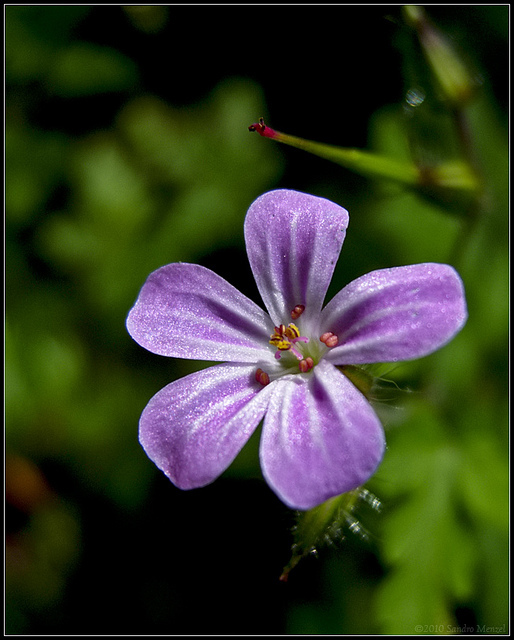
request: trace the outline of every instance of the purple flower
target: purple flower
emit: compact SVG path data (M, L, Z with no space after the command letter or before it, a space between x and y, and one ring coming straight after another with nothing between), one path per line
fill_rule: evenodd
M462 282L452 267L440 264L421 264L374 271L348 284L323 308L324 299L344 240L349 218L346 210L328 200L289 190L277 190L262 195L251 205L245 220L245 240L251 267L268 314L217 274L197 264L173 263L150 274L126 320L129 333L143 348L164 356L224 362L170 383L152 398L140 418L140 441L150 459L180 488L189 489L207 485L226 470L264 417L259 456L264 478L282 501L291 508L310 509L331 497L359 487L370 478L381 461L385 446L384 431L376 414L364 396L337 367L343 365L400 361L423 357L445 344L463 327L467 314Z

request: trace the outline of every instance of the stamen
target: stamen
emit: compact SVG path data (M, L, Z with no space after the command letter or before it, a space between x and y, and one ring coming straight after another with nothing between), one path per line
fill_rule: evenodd
M275 333L271 335L269 343L276 347L278 351L274 354L276 359L281 359L280 351L290 350L299 360L303 360L303 354L298 349L294 347L295 343L300 342L308 343L309 339L307 337L301 336L299 328L294 323L290 323L287 327L285 325L275 326Z
M270 338L269 342L281 350L288 350L290 347L292 342L300 338L300 330L292 323L290 323L287 328L285 325L275 326L275 333Z
M260 383L263 386L267 386L270 382L270 380L269 375L260 368L258 368L256 372L255 377L256 381Z
M300 337L300 332L297 326L292 323L290 323L286 329L285 327L284 333L289 340L294 340Z
M303 359L303 354L297 349L293 346L295 343L299 342L308 343L309 339L306 337L302 336L298 336L298 337L292 340L292 343L290 347L290 351L293 352L298 359L301 360Z
M338 337L334 334L328 338L325 342L326 346L330 348L337 346L338 342Z
M270 344L276 346L278 350L286 350L290 349L291 341L299 335L299 331L297 327L291 324L287 328L282 323L279 327L275 326L275 332L270 338Z
M305 309L305 305L296 305L292 311L291 312L291 318L294 320L298 319L301 316Z
M313 357L308 357L302 360L301 360L299 364L299 368L302 373L304 373L308 371L314 367L314 362L312 358Z
M283 338L279 336L274 335L270 340L270 344L276 346L278 350L286 350L290 349L291 344L288 340Z
M338 337L332 332L326 332L320 336L320 341L323 343L329 348L333 348L334 347L338 344Z
M296 356L298 360L302 360L303 359L303 355L299 350L295 348L293 344L291 344L289 348L290 351Z

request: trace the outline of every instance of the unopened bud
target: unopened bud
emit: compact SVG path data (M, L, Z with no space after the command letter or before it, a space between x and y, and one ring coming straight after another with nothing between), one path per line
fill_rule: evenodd
M278 137L278 134L264 123L264 118L261 117L258 123L251 124L247 129L251 132L257 131L262 137L274 138Z
M476 87L476 83L449 39L431 22L422 6L407 5L402 8L406 21L416 30L423 52L441 90L443 96L453 107L462 107L472 96Z

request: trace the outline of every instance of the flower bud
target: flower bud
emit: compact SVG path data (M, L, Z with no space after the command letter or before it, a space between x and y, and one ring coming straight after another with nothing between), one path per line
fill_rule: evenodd
M423 52L440 88L443 97L451 106L460 108L466 104L473 95L476 84L472 76L450 41L428 18L422 6L407 5L402 8L406 22L416 30Z

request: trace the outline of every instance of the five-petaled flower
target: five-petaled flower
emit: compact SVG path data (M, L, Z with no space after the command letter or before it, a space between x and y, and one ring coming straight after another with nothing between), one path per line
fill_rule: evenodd
M139 344L154 353L166 356L222 362L170 383L152 398L141 415L139 436L146 453L174 484L183 489L205 486L225 471L264 418L260 447L260 461L265 480L288 507L306 510L363 484L372 476L384 455L385 441L382 425L368 401L338 367L351 364L394 362L422 357L446 344L463 326L467 314L462 282L452 266L429 263L373 271L348 284L323 308L324 299L346 234L348 211L325 199L289 190L274 190L259 197L250 207L245 220L245 239L250 265L267 312L205 266L185 263L168 264L149 275L127 320L128 332Z

